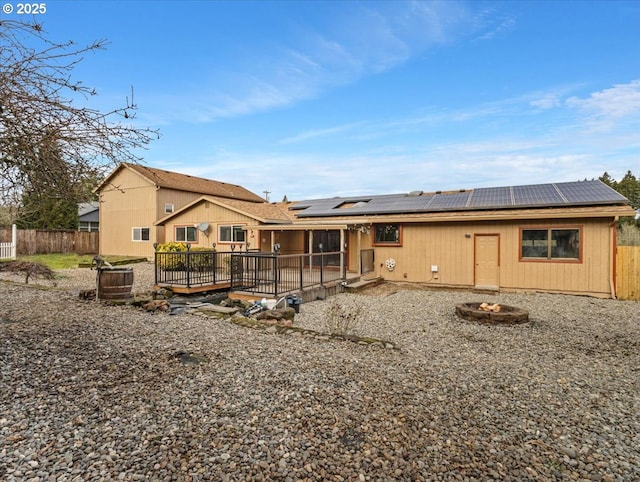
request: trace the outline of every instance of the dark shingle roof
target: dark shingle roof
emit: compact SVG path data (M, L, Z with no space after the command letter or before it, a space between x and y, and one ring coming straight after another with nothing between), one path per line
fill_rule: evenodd
M291 208L298 218L363 215L420 213L454 211L487 210L551 207L565 207L595 205L617 205L630 203L626 198L599 180L559 183L500 187L432 193L414 192L406 194L348 197L338 197L305 201L294 204Z

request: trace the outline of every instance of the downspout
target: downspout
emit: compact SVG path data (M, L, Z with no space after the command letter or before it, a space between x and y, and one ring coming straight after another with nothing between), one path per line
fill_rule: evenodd
M610 273L610 283L612 298L615 299L617 298L616 293L617 288L616 284L617 272L617 223L619 219L619 216L615 216L613 221L610 225L612 242L612 269Z

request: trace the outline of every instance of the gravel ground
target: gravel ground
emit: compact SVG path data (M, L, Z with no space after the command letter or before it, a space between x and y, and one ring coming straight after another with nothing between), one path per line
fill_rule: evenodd
M394 341L401 350L269 333L194 314L172 316L78 300L77 291L95 286L95 271L83 269L62 272L55 290L0 282L0 479L5 480L63 481L70 480L280 480L284 481L357 480L640 480L640 303L556 295L522 294L481 295L462 291L420 291L385 285L363 294L343 294L327 300L303 304L294 325L326 331L329 307L336 303L352 313L361 310L353 333ZM514 326L485 326L459 320L453 315L456 303L489 300L530 310L531 323ZM151 265L134 265L136 292L148 289L153 281ZM210 362L192 365L181 363L176 354L182 351L206 356Z

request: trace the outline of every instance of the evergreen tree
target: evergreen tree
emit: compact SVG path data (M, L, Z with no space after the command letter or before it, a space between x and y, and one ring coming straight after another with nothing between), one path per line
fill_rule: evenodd
M640 210L640 180L629 170L623 178L619 181L614 180L606 171L599 179L603 182L627 198L634 209ZM625 217L620 220L620 224L634 224L640 228L640 220L633 217Z

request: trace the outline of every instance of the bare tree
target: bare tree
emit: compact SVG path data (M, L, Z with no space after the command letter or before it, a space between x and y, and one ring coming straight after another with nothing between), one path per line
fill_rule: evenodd
M121 162L139 162L143 160L135 153L159 135L157 130L138 127L135 122L137 108L133 96L133 89L122 105L106 112L87 106L88 99L97 95L96 90L73 78L71 74L87 53L103 50L108 43L103 39L86 46L78 46L72 41L61 43L49 40L40 24L11 20L0 20L0 203L16 204L28 190L41 188L43 179L52 178L64 172L71 176L70 182L85 182L87 177L94 177ZM42 194L53 197L68 196L77 190L62 192L58 189L51 189ZM55 144L56 156L47 155L46 149Z

